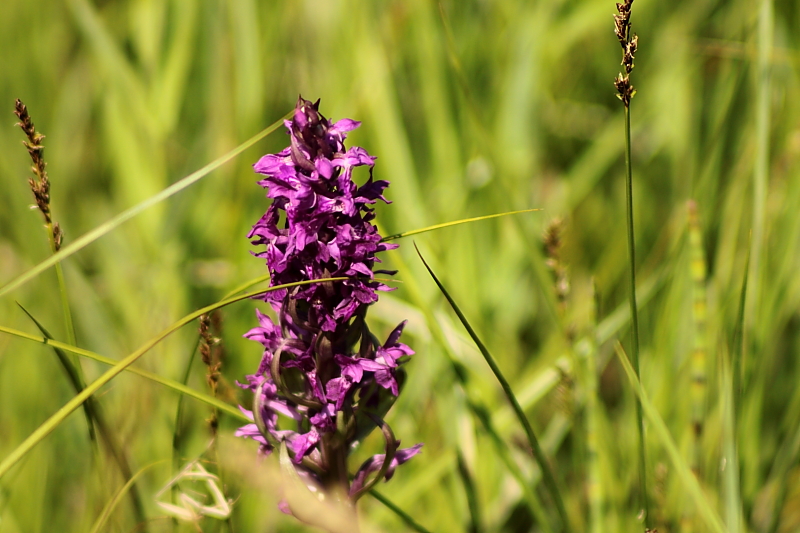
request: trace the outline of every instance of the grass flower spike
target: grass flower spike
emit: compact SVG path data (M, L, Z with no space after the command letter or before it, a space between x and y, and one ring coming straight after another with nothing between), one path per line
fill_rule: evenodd
M253 411L245 410L255 422L239 429L237 435L258 440L262 453L268 454L282 441L286 442L300 476L326 488L349 494L353 500L360 496L370 474L389 479L397 466L417 454L422 444L398 451L399 444L382 418L400 391L404 376L400 366L415 352L399 341L405 322L397 326L382 344L368 329L365 319L368 306L378 300L378 292L392 290L374 278L375 271L376 253L398 247L383 241L375 226L373 205L379 200L389 203L382 195L389 183L371 178L375 159L360 147L344 148L346 134L361 124L348 118L332 123L319 113L318 104L299 98L293 119L285 122L290 135L290 146L277 154L264 155L253 168L264 177L260 182L273 202L248 235L254 244L266 247L254 255L266 259L272 286L307 280L346 277L345 281L328 281L265 294L264 300L272 306L278 321L258 311L259 325L244 336L265 346L258 370L242 386L254 392ZM346 457L354 445L379 425L386 439L386 453L367 460L350 486ZM369 168L369 179L359 187L353 180L353 170L361 165ZM279 429L279 415L293 422L293 429Z

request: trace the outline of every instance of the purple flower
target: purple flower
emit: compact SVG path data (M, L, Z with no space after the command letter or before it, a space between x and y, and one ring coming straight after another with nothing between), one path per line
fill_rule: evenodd
M399 443L380 419L400 392L399 367L415 352L399 341L405 322L397 326L381 345L368 329L365 320L368 307L378 300L378 292L393 290L373 276L378 253L397 247L384 241L373 223L376 202L391 203L383 196L389 182L372 178L375 158L359 147L345 148L346 135L361 124L348 118L333 123L318 112L319 104L299 98L292 120L284 121L290 137L289 147L278 153L263 156L254 166L272 203L247 236L255 246L264 247L253 255L265 260L273 286L311 280L340 277L347 280L319 282L265 293L262 299L271 305L275 318L257 311L258 325L244 336L260 343L264 349L257 371L241 386L254 392L254 411L242 409L254 422L239 429L235 435L255 439L267 455L280 441L285 441L298 471L309 474L326 486L343 482L338 465L346 464L347 454L379 421L384 429L389 454ZM380 470L383 460L376 456L357 473L350 495L356 494L368 475ZM420 445L396 452L384 475L388 481L396 468L419 452ZM360 186L354 180L354 170L366 166L367 178ZM279 424L291 422L293 429L279 429Z

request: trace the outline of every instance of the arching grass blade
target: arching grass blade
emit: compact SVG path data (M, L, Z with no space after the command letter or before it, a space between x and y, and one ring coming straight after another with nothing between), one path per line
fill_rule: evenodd
M23 274L11 281L0 289L0 298L26 283L57 263L65 259L147 209L182 191L234 158L280 127L285 119L291 115L287 115L227 153L161 191L157 194L124 211L107 222L90 231Z
M0 478L35 446L50 433L89 397L136 361L141 356L176 330L194 320L203 314L245 299L264 293L291 287L327 281L342 281L348 278L340 277L312 280L275 286L268 289L249 293L226 299L189 314L147 342L140 348L117 363L109 370L88 386L41 425L0 463Z
M100 406L93 397L89 397L83 406L89 428L97 427L101 437L106 444L119 468L123 478L129 481L133 479L132 472L127 457L106 421ZM78 370L67 355L62 349L50 344L62 365L76 393L80 393L85 388ZM139 521L145 521L144 505L138 492L134 486L130 493L132 502ZM48 331L30 312L17 302L18 305L34 323L48 341L53 341L52 335Z
M148 469L164 461L158 461L142 468L126 482L108 502L96 520L90 532L91 533L98 533L102 530L108 519L120 501L131 488L137 479Z
M556 507L564 529L569 532L570 528L564 503L552 472L542 449L530 423L518 402L509 383L505 378L491 354L477 335L460 309L441 283L420 253L417 248L417 252L426 268L442 293L448 301L461 322L476 345L499 382L519 421L524 429L535 458L542 472L544 483Z
M513 211L483 216L464 219L434 225L419 229L391 235L387 236L382 239L382 242L394 240L431 231L457 225L491 219L509 215L539 211L543 209L536 208L534 209L530 209Z

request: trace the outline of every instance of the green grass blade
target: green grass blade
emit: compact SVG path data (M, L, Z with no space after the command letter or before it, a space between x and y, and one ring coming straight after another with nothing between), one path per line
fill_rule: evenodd
M147 209L184 190L237 156L280 127L285 119L291 115L288 114L232 150L144 201L124 211L107 222L90 231L48 258L4 286L0 290L0 298L23 285L54 265L65 259Z
M722 358L720 362L721 375L720 400L722 407L722 444L721 449L724 459L721 476L723 497L725 513L725 522L731 533L740 533L742 529L742 508L738 453L735 431L736 427L733 408L734 400L734 392L732 384L731 367L727 358Z
M470 521L468 529L468 533L478 533L482 531L481 524L481 515L475 483L464 458L460 450L457 450L457 471L466 495L470 517Z
M745 264L739 300L739 304L733 338L732 345L732 356L731 371L733 375L734 413L734 421L738 423L739 409L743 391L743 382L745 362L744 355L744 332L748 282L750 270L750 263L752 248L748 247L747 259Z
M103 528L111 514L122 499L131 488L137 479L146 471L152 467L164 461L158 461L142 468L126 482L108 502L97 518L90 532L91 533L99 533Z
M469 391L469 377L468 370L458 360L445 336L440 323L434 316L429 307L425 303L416 280L413 277L407 281L406 286L413 299L424 313L432 334L448 359L453 374L460 385L466 398L466 405L473 415L481 424L485 432L490 438L496 452L512 476L518 483L533 516L544 533L552 533L553 530L542 503L534 489L536 483L525 479L524 475L512 456L508 441L502 438L496 428L489 409L478 398L473 398ZM410 271L401 254L395 254L393 259L400 271Z
M699 483L684 459L661 416L650 401L621 345L617 343L615 347L617 355L625 371L633 389L642 406L643 411L650 423L656 436L663 445L680 481L693 498L700 514L706 522L709 530L715 533L729 533L721 519L708 500L700 487Z
M510 473L518 483L523 493L523 497L528 505L534 518L538 521L538 525L544 533L552 533L553 529L547 517L543 504L534 489L535 485L530 481L525 479L524 475L512 456L507 441L502 438L492 423L491 415L486 407L467 398L467 404L471 412L481 423L485 432L489 437L494 447L495 451ZM458 362L452 361L454 368ZM462 374L456 372L457 376Z
M181 395L178 399L176 410L173 433L172 446L173 454L172 461L173 469L177 471L179 464L179 459L181 444L181 439L182 435L180 429L180 425L182 417L184 402L184 395ZM196 354L200 345L201 340L198 336L198 339L188 358L181 382L181 385L186 386L190 375L192 365Z
M569 531L570 527L564 503L554 477L531 425L516 398L510 385L497 364L483 343L472 328L468 321L452 298L417 249L419 255L424 265L447 300L498 380L519 421L524 429L535 458L542 472L544 482L557 509L560 519L565 530Z
M235 407L220 401L208 395L199 392L174 380L134 367L126 367L125 371L138 375L144 378L160 384L175 391L222 410L229 414L242 420L250 421ZM120 361L106 357L96 353L43 337L40 337L0 325L0 331L22 338L44 344L88 358L110 366L117 365Z
M75 365L72 358L67 355L61 348L51 345L72 386L76 393L80 393L85 386ZM53 340L52 336L46 328L20 303L16 302L20 308L31 320L45 337L45 340ZM94 425L90 404L87 403L83 405L91 441L96 441Z
M238 286L234 289L229 292L225 297L226 298L230 297L257 284L266 281L268 281L271 277L270 273L250 280Z
M418 523L407 513L398 507L390 500L375 490L371 490L368 494L377 500L393 512L404 521L405 524L415 531L422 533L431 533L431 532Z
M434 225L419 229L391 235L383 238L382 242L394 240L402 238L435 230L467 223L491 219L509 215L539 211L543 210L539 208L535 208L533 209L529 209L506 212L489 215L458 220Z
M94 401L94 397L89 397L83 406L92 441L96 442L93 429L96 425L101 436L108 447L112 456L117 464L124 479L132 479L132 473L128 459L105 420L99 405ZM46 342L52 347L63 367L76 393L80 393L85 387L80 374L73 363L72 359L60 348L50 342ZM138 519L141 522L146 520L146 516L139 492L135 488L130 493L132 502ZM48 331L30 312L17 302L18 306L26 313L45 337L44 341L53 341L52 335Z
M326 281L342 281L348 278L340 277L312 280L275 286L265 290L251 292L221 301L189 314L147 342L141 347L117 363L109 370L89 385L81 392L56 412L6 457L0 464L0 478L35 446L49 434L89 397L136 361L141 356L172 333L202 315L211 311L254 296L280 289ZM221 409L229 412L235 408L219 401ZM188 394L188 389L175 382L174 385L183 388ZM65 345L59 342L61 349L67 349ZM198 397L199 393L192 392L191 396ZM207 399L205 403L211 403L212 399ZM44 339L44 344L51 344ZM214 398L214 406L218 402ZM8 327L2 329L8 332Z

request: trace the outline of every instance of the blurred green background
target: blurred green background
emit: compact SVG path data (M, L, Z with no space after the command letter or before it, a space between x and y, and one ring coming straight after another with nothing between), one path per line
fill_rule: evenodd
M610 1L297 0L288 2L244 0L48 0L0 3L0 206L0 284L5 284L48 257L47 237L27 186L29 160L12 113L15 97L25 101L46 146L54 218L63 226L66 244L239 144L291 110L299 94L320 103L325 116L364 121L348 140L377 156L376 178L391 180L390 205L377 207L384 235L467 217L537 207L542 211L449 228L413 238L499 362L542 439L567 504L574 531L639 531L634 394L613 352L616 339L628 346L623 114L611 81L620 69ZM643 383L707 496L732 531L796 531L800 526L800 368L800 276L800 180L799 3L792 1L636 1L631 21L641 40L633 80L632 129ZM539 474L496 381L423 268L409 238L384 258L403 283L370 310L373 329L381 336L408 317L407 341L417 352L408 367L410 381L387 420L405 446L424 441L424 451L379 489L431 531L545 531L467 405L467 398L485 403L524 478L537 481ZM268 205L250 167L262 154L283 149L288 139L280 130L189 189L156 206L69 258L64 266L79 345L119 360L183 316L266 271L261 260L251 257L246 233ZM174 475L170 465L177 394L137 376L123 373L97 395L134 471L159 460L137 483L149 522L138 525L128 498L116 506L107 531L312 531L277 511L277 457L258 461L254 444L231 437L236 421L222 417L217 447L227 497L235 500L231 522L172 523L152 498ZM0 481L0 532L86 531L124 481L107 452L95 457L79 410ZM0 344L0 454L3 458L74 394L50 348L2 334ZM659 531L707 531L658 436L647 434L651 511ZM0 299L0 325L37 333L18 301L62 340L66 338L53 270ZM241 337L255 323L256 302L243 302L222 311L225 390L238 395L234 381L255 370L261 347ZM197 329L189 325L144 356L136 365L177 380L196 345ZM186 399L180 464L209 456L209 407ZM749 270L741 375L742 391L733 417L726 418L742 283ZM560 301L542 242L543 230L557 217L564 220L557 266L566 266L570 293ZM366 497L358 505L366 528L401 532L407 527L380 503ZM701 349L707 386L699 395L691 393L692 351ZM355 453L351 468L382 448L376 434ZM196 359L189 384L206 392L205 367ZM471 518L464 478L473 481L480 516ZM700 218L692 245L687 204L694 198ZM468 368L468 386L458 385L449 358ZM702 437L695 439L691 413L701 413ZM706 260L708 277L692 277L692 266ZM85 360L87 380L105 369ZM706 321L696 310L700 300L707 303ZM739 468L730 452L738 442Z

